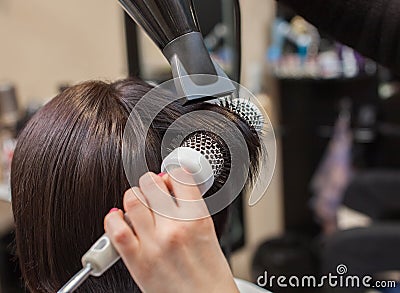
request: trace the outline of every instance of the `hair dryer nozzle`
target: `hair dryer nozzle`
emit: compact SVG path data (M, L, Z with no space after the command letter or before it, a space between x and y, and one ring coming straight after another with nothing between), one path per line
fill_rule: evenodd
M179 94L185 98L184 104L186 104L209 100L232 94L236 89L225 73L211 58L205 46L201 33L197 32L193 32L184 35L172 41L164 48L163 53L169 61L171 65L176 87Z

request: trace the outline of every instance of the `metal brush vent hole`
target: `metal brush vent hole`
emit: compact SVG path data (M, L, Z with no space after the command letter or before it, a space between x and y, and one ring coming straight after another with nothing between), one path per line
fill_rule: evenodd
M219 175L223 167L225 162L224 158L223 151L224 146L219 143L210 133L204 132L196 132L187 137L183 142L181 146L184 147L189 147L201 153L209 162L212 168L214 175L215 176Z

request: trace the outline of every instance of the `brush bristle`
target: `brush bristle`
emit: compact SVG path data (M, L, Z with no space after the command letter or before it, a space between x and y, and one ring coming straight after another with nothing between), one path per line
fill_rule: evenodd
M227 97L221 98L217 100L218 105L228 109L239 116L247 122L249 126L255 129L259 133L261 133L264 127L265 122L264 117L262 113L256 105L248 99L238 98L233 99L229 96Z

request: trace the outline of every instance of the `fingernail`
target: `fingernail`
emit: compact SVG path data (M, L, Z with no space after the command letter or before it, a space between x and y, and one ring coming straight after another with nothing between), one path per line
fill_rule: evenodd
M164 172L162 172L158 174L158 176L162 177L167 174Z
M119 209L117 208L113 208L108 212L110 213L119 211Z

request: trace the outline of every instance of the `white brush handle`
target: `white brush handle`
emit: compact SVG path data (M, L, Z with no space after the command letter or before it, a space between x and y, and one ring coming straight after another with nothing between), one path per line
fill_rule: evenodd
M92 269L91 275L98 277L102 275L106 271L120 259L120 256L112 244L107 234L102 235L96 242L85 254L82 258L82 264L84 268L88 264L90 264Z
M203 195L213 185L214 177L212 168L208 160L199 152L191 148L185 147L179 147L169 154L164 160L162 164L162 171L168 172L177 167L182 167L188 172L192 174L195 181ZM112 244L108 236L105 234L96 241L96 242L84 255L81 260L84 268L89 264L90 264L92 270L90 274L97 277L101 276L105 272L121 258Z

